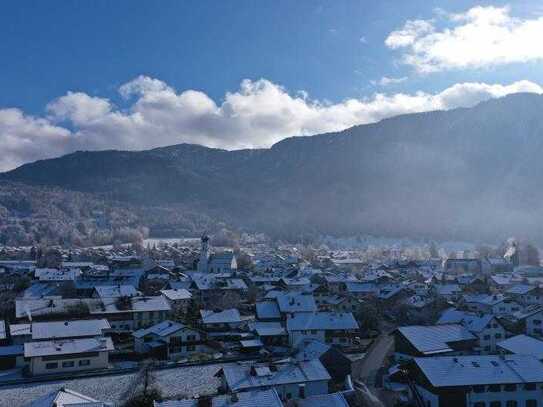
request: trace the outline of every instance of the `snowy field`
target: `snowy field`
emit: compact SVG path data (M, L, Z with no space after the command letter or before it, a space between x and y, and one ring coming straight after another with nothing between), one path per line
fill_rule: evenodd
M27 384L15 387L0 387L0 406L19 407L29 407L33 401L54 392L63 387L70 389L101 401L114 402L121 402L120 397L131 385L134 381L135 373L130 374L94 377L90 378ZM157 387L159 387L164 397L176 397L185 395L192 397L201 394L214 393L220 384L219 379L214 377L223 365L215 365L195 366L161 370L154 372Z

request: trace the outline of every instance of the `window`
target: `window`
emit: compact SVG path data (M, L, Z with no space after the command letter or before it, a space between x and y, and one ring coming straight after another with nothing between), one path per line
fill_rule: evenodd
M516 407L518 406L518 402L515 400L508 400L506 403L506 407Z
M485 387L482 385L475 385L477 386L473 386L473 391L476 393L481 393L485 392Z
M524 389L530 391L536 390L536 384L534 383L527 383L524 385Z
M532 323L535 325L541 325L541 320L535 319L534 319Z
M484 335L483 339L486 340L490 340L490 335Z
M499 401L493 401L490 403L490 407L501 407L501 402Z
M473 407L486 407L486 406L485 402L479 401L480 402L475 402L473 405Z
M319 332L316 330L311 330L311 334L314 335L315 335Z
M517 390L517 388L516 384L507 384L504 386L504 390L508 392L512 392Z
M46 369L57 369L58 367L58 363L54 362L50 362L52 363L47 363L46 365Z
M86 359L87 360L80 360L79 362L79 366L89 366L90 364L90 360Z
M501 389L500 385L489 385L488 387L488 391L491 392L500 392L501 390Z
M194 346L196 345L187 345L187 351L194 351L196 347Z
M537 407L538 405L537 400L533 399L529 399L531 400L526 400L525 407Z
M64 361L66 362L62 362L62 366L63 368L67 368L74 367L74 361Z
M501 338L502 334L501 336L501 333L496 333L495 336L495 338L498 338L496 339Z

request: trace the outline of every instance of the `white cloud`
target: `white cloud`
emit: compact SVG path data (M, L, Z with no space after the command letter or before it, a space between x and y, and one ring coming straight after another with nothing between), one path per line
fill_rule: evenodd
M457 14L447 14L442 11L437 15L446 19L447 27L438 29L434 20L421 20L407 21L402 29L390 33L384 42L389 48L403 51L402 62L413 67L420 72L424 73L454 69L479 68L507 64L543 60L543 48L540 43L543 36L543 17L538 17L522 19L511 16L509 7L478 6Z
M403 82L407 80L407 77L396 77L398 78L393 77L389 77L383 76L381 79L377 80L371 80L370 83L374 86L382 86L384 87L390 85L398 84Z
M56 156L78 150L119 149L137 150L180 143L194 143L227 149L267 147L287 137L308 135L344 129L354 125L369 123L400 114L475 105L481 101L518 92L543 93L543 88L533 82L521 81L507 85L478 83L459 83L435 94L419 92L413 94L399 93L394 94L376 93L372 97L361 99L348 99L335 104L311 99L305 92L290 93L284 88L265 79L255 81L243 80L238 91L226 93L223 102L219 105L203 92L188 90L179 92L159 80L146 77L140 77L120 87L119 91L123 97L134 99L123 109L114 106L109 100L71 91L47 104L48 116L43 118L30 116L17 109L0 109L0 144L3 148L0 158L0 169L7 170L28 161Z

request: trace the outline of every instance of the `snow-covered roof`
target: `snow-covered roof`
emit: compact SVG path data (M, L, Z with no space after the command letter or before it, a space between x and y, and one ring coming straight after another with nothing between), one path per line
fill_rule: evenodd
M214 312L210 310L201 310L200 312L203 324L212 324L237 323L241 322L241 317L238 309L233 308L218 312Z
M316 381L328 381L331 377L320 361L316 360L296 362L297 363L279 363L271 365L267 364L244 364L240 363L236 364L225 365L222 370L229 388L234 392L252 389L265 388L276 385L294 384L311 382Z
M303 399L297 400L297 407L349 407L349 405L343 394L340 392L327 394L316 395Z
M103 338L88 338L61 340L44 341L34 342L28 342L24 344L24 356L27 357L47 356L64 355L91 352L101 352L114 350L114 346L112 340L108 336Z
M310 295L298 293L282 293L277 295L276 299L279 309L283 313L306 312L313 312L317 310L317 307L313 295Z
M276 301L261 301L256 303L256 314L258 319L280 319L280 311Z
M289 317L286 323L287 331L314 330L351 330L358 329L358 324L351 313L319 312L311 313L304 312L300 313L296 313Z
M460 324L445 324L444 325L426 326L419 325L399 327L397 330L420 352L424 354L443 353L453 351L449 344L454 342L477 339L476 337Z
M543 360L543 341L537 339L526 335L517 335L507 339L498 343L497 346L501 348L514 354L525 355L531 355L535 357L539 360Z
M111 328L109 322L105 319L99 319L95 320L85 320L63 321L35 322L31 324L32 338L34 340L40 340L58 338L101 336L103 331Z
M543 364L533 356L519 355L496 356L492 355L481 356L473 355L474 356L429 357L413 359L416 364L434 387L445 387L502 384L513 384L543 382Z
M164 296L170 300L174 301L185 300L189 300L192 298L192 294L186 289L169 289L167 290L161 290L161 292Z
M130 297L138 295L138 291L136 289L133 285L110 285L112 286L104 285L94 287L99 297L110 297L114 298L123 297Z
M133 337L140 338L151 334L160 337L166 337L177 332L187 327L185 325L174 321L166 320L147 328L138 330L133 333Z

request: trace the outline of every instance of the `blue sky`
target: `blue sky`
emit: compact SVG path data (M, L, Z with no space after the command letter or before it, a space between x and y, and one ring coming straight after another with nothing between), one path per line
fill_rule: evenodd
M221 148L265 147L287 136L307 135L374 121L399 113L460 106L518 91L538 91L543 81L543 58L536 46L543 26L542 9L539 1L492 2L420 0L332 1L94 1L22 1L2 2L0 13L0 141L8 152L0 161L0 169L8 169L27 161L54 156L78 149L124 148L137 149L181 142L193 142ZM493 52L484 41L464 53L465 48L474 42L469 36L491 40L496 36L501 43ZM459 90L455 84L473 84ZM421 91L426 98L416 98Z

